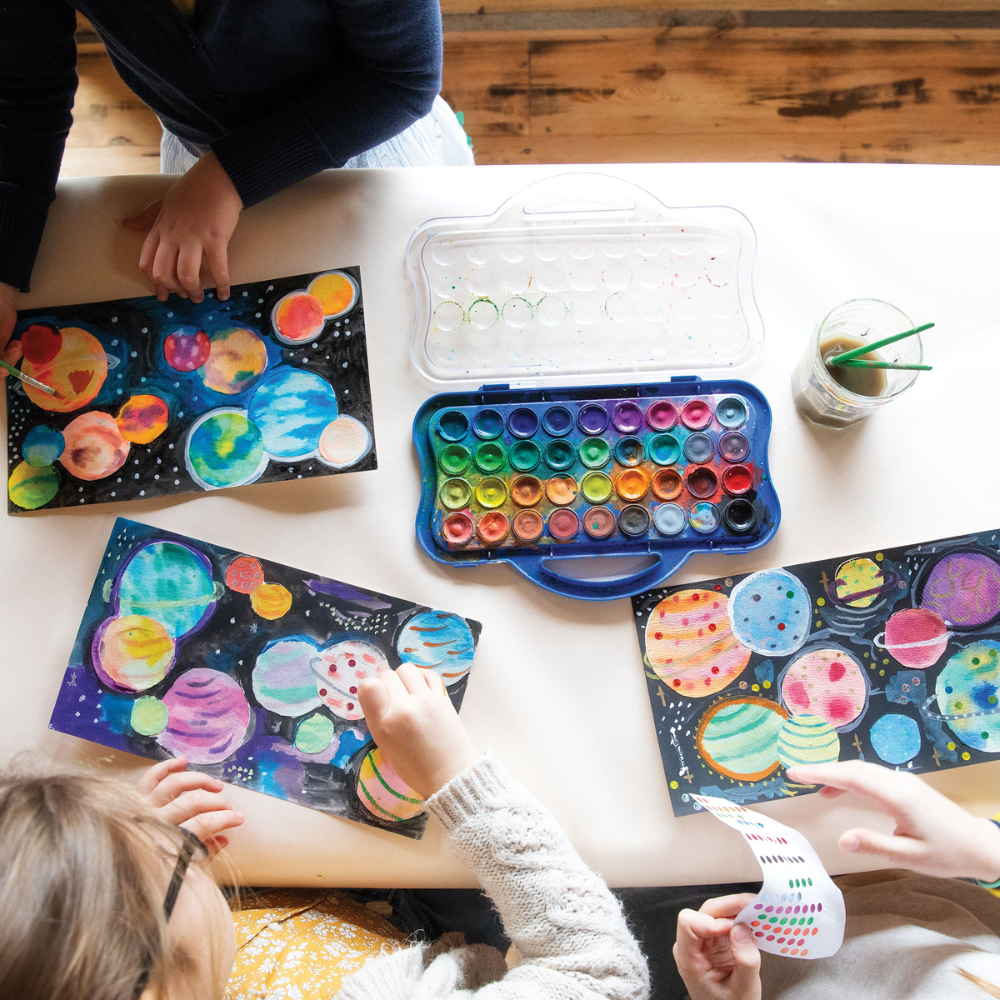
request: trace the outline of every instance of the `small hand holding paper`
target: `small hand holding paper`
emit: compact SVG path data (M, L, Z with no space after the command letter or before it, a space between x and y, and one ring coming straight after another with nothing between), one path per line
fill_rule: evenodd
M139 266L153 284L157 297L164 302L171 291L196 303L203 301L204 293L200 275L203 257L213 278L219 300L228 300L230 289L227 249L243 207L243 202L228 175L213 152L208 152L169 189L163 198L149 205L137 215L123 221L123 226L133 232L148 232L140 255Z
M682 910L678 916L677 939L673 947L673 956L692 1000L761 1000L760 955L752 934L746 924L734 924L734 917L757 898L750 894L739 894L707 900L697 912L689 909Z
M239 826L244 822L244 814L232 808L221 793L225 785L219 780L198 772L186 771L187 759L182 756L157 763L145 771L137 783L137 789L164 821L184 828L195 834L207 847L211 857L227 846L229 841L222 831Z
M787 777L798 783L825 786L818 794L830 799L846 792L854 792L870 800L896 821L896 828L892 835L865 829L850 829L840 837L840 848L847 852L867 853L884 858L888 866L902 867L924 874L941 877L971 877L994 882L1000 875L1000 828L988 820L974 817L926 784L915 775L860 761L844 761L789 769Z
M379 747L388 757L399 776L423 798L427 798L477 759L479 755L447 694L442 678L434 672L404 662L397 670L387 670L362 682L358 697L371 733Z

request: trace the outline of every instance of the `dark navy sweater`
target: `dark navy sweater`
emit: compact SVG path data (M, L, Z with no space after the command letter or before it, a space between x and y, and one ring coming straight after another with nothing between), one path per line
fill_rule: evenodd
M189 24L169 0L0 0L0 280L26 290L57 178L77 84L74 6L90 20L124 82L180 137L214 150L247 207L324 168L334 167L394 136L428 113L440 86L442 48L439 0L198 0Z

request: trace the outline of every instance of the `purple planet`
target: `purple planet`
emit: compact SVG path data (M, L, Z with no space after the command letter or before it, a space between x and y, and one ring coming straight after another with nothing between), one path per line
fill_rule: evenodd
M965 550L947 553L933 566L922 586L919 599L920 607L937 612L951 627L965 630L979 628L992 622L1000 613L1000 565L995 557L985 552Z
M159 745L175 756L186 755L191 763L206 764L222 762L241 745L246 735L250 720L250 708L243 690L239 683L222 672L207 668L194 668L180 675L161 700L168 710L168 725L157 737Z

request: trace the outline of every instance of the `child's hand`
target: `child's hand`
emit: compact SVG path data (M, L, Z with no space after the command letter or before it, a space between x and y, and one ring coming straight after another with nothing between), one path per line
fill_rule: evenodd
M358 695L369 728L377 744L388 757L401 778L422 797L428 798L479 757L446 692L442 678L433 671L418 668L411 664L403 664L396 670L387 670L362 682Z
M196 303L203 301L204 295L200 275L203 255L214 280L219 300L228 300L230 291L227 252L229 242L243 208L243 202L228 175L213 152L208 152L169 189L163 198L149 205L139 214L123 221L123 226L133 232L148 232L140 255L139 266L153 284L158 298L164 302L171 291Z
M16 323L18 290L10 285L0 282L0 357L14 365L20 358L20 341L8 345ZM7 373L6 369L0 368L0 378L6 377Z
M244 823L244 814L232 808L222 795L223 782L198 772L187 771L187 758L179 757L157 763L144 772L136 786L163 821L185 828L195 834L206 846L212 856L228 845L228 839L222 832Z
M761 1000L760 956L750 928L743 924L734 924L733 918L756 897L747 893L706 900L698 912L686 908L678 914L677 938L673 948L674 959L692 1000Z
M860 852L880 856L892 865L939 877L971 877L993 882L1000 874L1000 828L988 820L974 817L912 774L861 761L843 761L827 764L790 768L786 774L795 783L825 785L819 794L830 799L850 790L869 799L896 821L894 835L887 835L864 829L851 829L841 836L839 846L844 852Z

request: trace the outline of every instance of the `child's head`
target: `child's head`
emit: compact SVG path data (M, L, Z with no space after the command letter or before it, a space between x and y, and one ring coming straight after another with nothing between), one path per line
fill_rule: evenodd
M184 831L161 820L136 792L114 781L87 775L28 776L0 773L0 996L31 1000L135 1000L141 994L144 1000L215 1000L223 995L235 948L233 926L228 907L198 852L183 877L169 921L163 906L180 855L187 853Z

